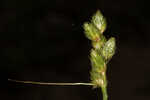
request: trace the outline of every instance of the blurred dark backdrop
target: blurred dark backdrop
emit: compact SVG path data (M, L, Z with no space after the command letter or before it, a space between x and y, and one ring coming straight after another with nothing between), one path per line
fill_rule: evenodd
M139 1L135 0L112 0L114 1L106 0L0 0L0 33L1 59L0 71L2 78L4 77L9 78L21 80L26 80L50 82L89 82L89 78L90 62L88 57L91 46L90 42L84 35L82 25L84 21L89 21L91 17L99 8L107 19L108 27L104 34L108 38L112 36L116 37L117 41L117 50L115 55L108 65L108 71L107 75L109 80L108 88L109 94L109 100L150 100L150 66L149 62L150 54L150 24L149 3L142 0ZM0 90L0 98L3 100L102 100L101 92L99 88L94 90L89 86L38 86L8 82L8 85Z

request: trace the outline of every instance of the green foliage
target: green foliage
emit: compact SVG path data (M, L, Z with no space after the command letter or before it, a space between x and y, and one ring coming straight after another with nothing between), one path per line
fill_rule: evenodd
M100 11L97 11L93 16L91 21L90 23L88 22L84 23L84 28L86 37L92 41L93 50L92 48L90 55L90 59L92 67L90 73L91 77L91 83L94 84L94 88L100 87L102 88L103 96L103 100L107 100L108 99L107 94L107 86L106 71L107 67L106 65L110 59L111 59L115 52L115 46L116 46L115 42L115 38L113 37L107 40L103 34L106 28L106 19L105 19Z

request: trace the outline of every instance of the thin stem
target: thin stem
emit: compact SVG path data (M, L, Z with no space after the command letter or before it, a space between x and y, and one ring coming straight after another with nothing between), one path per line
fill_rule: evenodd
M58 85L61 86L65 86L68 85L66 86L77 85L86 85L93 86L95 84L89 83L52 83L42 82L28 81L22 81L10 79L7 80L10 81L20 83L30 84L41 85L56 85L54 86Z
M100 88L102 88L103 100L108 100L107 87L107 83L106 72L105 72L103 77L104 83L104 85ZM105 67L106 69L106 66Z
M107 89L106 87L102 87L103 100L108 100Z

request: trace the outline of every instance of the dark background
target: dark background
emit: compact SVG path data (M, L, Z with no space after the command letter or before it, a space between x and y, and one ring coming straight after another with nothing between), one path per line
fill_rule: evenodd
M150 52L150 24L149 3L142 0L139 1L135 0L112 0L114 1L106 0L0 0L0 37L1 55L0 71L2 78L4 77L9 78L21 80L26 80L50 82L89 82L89 78L90 62L88 57L91 46L90 42L84 35L82 26L85 21L89 21L91 17L99 8L107 19L108 27L104 34L108 38L112 36L116 37L117 43L117 49L115 55L108 65L107 75L109 80L108 88L109 96L109 100L150 100L150 66L149 61L150 55L149 50ZM47 86L31 85L9 82L8 85L0 90L0 96L1 100L102 100L101 92L100 89L93 89L89 86Z

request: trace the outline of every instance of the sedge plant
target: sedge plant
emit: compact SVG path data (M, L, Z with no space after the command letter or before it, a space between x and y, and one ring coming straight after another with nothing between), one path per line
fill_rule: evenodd
M105 30L107 25L106 20L100 11L97 11L96 14L93 15L91 22L85 22L84 25L85 34L88 39L91 40L93 49L92 47L90 54L90 58L92 69L91 67L90 75L91 83L92 83L94 88L98 88L101 87L103 95L103 100L108 100L107 89L107 80L106 76L107 64L110 60L114 54L115 52L115 46L116 46L115 42L115 38L113 37L107 40L103 34L103 33Z
M112 37L107 40L103 33L106 29L107 24L106 21L106 20L100 11L98 10L92 17L91 21L89 22L85 22L83 26L85 35L90 41L91 39L92 48L90 52L90 56L91 66L90 76L91 82L89 83L50 83L42 82L26 81L22 81L10 79L7 79L10 81L22 83L34 84L41 85L69 85L67 86L74 85L90 85L94 87L92 88L101 88L103 96L103 100L108 100L107 89L107 77L106 79L107 64L110 60L114 54L115 52L116 45L115 43L115 39L116 38Z

